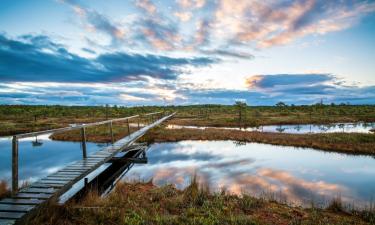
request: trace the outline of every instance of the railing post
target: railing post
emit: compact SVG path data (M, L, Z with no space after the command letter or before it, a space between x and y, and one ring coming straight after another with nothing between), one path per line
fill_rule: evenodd
M18 148L18 140L17 136L13 136L12 143L12 196L14 196L17 194L18 190L18 160L18 153L19 155Z
M82 146L83 159L84 158L88 157L87 156L86 147L86 136L85 127L82 127L81 130Z
M127 124L128 135L130 135L130 130L129 119L126 120Z
M112 121L110 123L110 128L111 142L113 145L114 141L113 127Z

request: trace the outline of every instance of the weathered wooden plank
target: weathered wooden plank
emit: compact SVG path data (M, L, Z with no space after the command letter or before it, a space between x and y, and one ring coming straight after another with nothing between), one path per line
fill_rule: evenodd
M29 187L44 188L49 187L56 188L60 188L66 185L64 184L53 184L39 183L35 183L33 184Z
M27 212L34 208L36 206L34 205L21 205L5 204L0 204L0 212Z
M0 225L14 225L16 221L17 220L11 219L0 219Z
M88 170L85 169L65 169L58 172L80 172L82 173Z
M69 166L64 169L86 169L84 170L90 169L93 167L91 166Z
M18 219L22 217L22 216L26 214L23 212L0 212L0 219Z
M66 184L70 182L68 181L63 181L49 180L43 180L45 179L41 180L40 179L39 183L46 184Z
M73 164L69 165L70 166L91 166L99 164L101 161L99 162L77 162Z
M113 158L109 161L112 162L130 163L145 164L147 164L148 160L147 158Z
M53 194L38 193L40 194L32 193L19 193L15 196L11 198L20 199L47 199L51 197L52 195Z
M0 204L8 204L25 205L36 205L40 204L44 202L44 200L34 199L19 199L5 198L0 201Z
M73 179L79 176L81 174L53 174L47 177L56 177L69 178Z
M56 181L71 181L75 179L76 178L62 177L45 177L47 178L43 178L43 180Z
M28 189L21 190L20 193L44 193L51 194L56 192L58 190L56 190L52 188L26 188Z

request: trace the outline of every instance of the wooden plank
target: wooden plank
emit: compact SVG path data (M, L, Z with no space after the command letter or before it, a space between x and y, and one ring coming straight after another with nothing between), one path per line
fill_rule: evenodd
M36 206L34 205L21 205L5 204L0 204L0 211L3 212L27 212L34 208Z
M147 158L113 158L109 161L112 162L130 163L145 164L147 164L148 161Z
M22 217L22 216L26 214L22 212L0 212L0 219L18 219Z
M71 181L71 179L67 179L59 178L61 179L57 178L53 178L49 179L47 176L47 178L43 178L41 181L40 179L41 183L48 183L48 182L52 183L56 182L57 183L69 183L67 182Z
M16 221L17 220L11 219L0 219L0 225L14 225Z
M64 169L83 169L88 170L86 169L90 169L94 166L69 166Z
M49 180L40 180L39 183L46 184L66 184L70 182L68 181L63 181Z
M74 178L64 177L45 177L47 178L43 178L43 180L56 181L71 181L75 179L75 176Z
M56 192L58 190L56 190L52 188L26 188L28 189L21 190L20 193L44 193L51 194Z
M30 187L42 188L46 188L50 187L55 188L60 188L64 186L66 184L54 184L38 183L33 183Z
M101 161L97 162L77 162L73 164L69 165L70 166L91 166L99 164Z
M47 199L51 197L52 195L53 194L48 194L42 193L38 194L32 193L18 193L17 195L12 198L19 199Z
M36 205L40 204L44 202L44 200L34 199L19 199L5 198L0 201L0 204L8 204L25 205Z
M82 173L88 170L85 169L65 169L58 172L78 172Z
M73 179L79 176L81 174L53 174L47 177L56 177L69 178Z

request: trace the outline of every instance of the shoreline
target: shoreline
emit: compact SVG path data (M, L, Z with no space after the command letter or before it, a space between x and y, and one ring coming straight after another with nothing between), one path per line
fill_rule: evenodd
M355 155L364 155L375 156L375 134L345 133L336 133L314 134L297 134L275 133L258 132L234 130L224 130L212 128L204 129L190 129L186 128L178 129L173 129L157 128L152 130L140 139L143 141L148 143L163 142L174 142L186 140L227 140L236 141L251 142L275 145L307 148L311 148L322 151L344 153Z
M357 133L330 133L298 134L261 132L211 128L203 129L186 128L176 129L167 129L164 127L158 127L151 130L140 139L140 142L154 143L157 142L175 142L187 140L209 140L207 141L224 140L261 143L266 144L310 148L321 151L343 153L355 155L364 155L375 156L375 134ZM69 132L51 135L51 140L66 141L81 141L79 133ZM87 141L99 143L107 143L111 141L110 137L106 133L92 132L87 135ZM115 140L122 138L127 133L123 130L115 133Z

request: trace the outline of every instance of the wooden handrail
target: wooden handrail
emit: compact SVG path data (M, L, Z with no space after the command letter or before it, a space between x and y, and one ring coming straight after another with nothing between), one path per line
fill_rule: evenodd
M127 117L109 120L91 123L80 125L79 125L72 127L59 128L55 129L41 131L26 133L15 135L18 139L30 137L34 137L40 135L52 133L57 133L74 130L80 129L82 128L94 126L106 124L108 123L121 121L130 119L134 118L139 117L139 115L135 115L133 116Z

